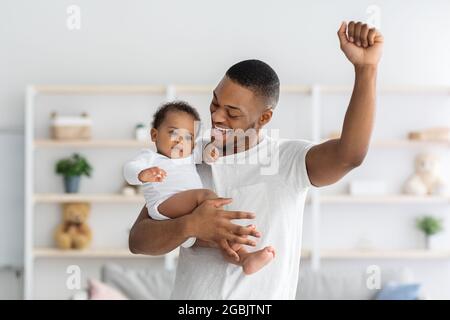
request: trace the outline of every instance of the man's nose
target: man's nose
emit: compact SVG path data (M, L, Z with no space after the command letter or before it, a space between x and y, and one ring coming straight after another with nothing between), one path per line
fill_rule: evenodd
M213 111L211 116L214 123L219 123L226 122L226 117L224 111L220 109Z

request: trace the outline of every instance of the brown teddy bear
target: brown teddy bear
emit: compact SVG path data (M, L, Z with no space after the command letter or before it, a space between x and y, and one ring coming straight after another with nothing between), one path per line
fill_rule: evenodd
M90 210L90 203L67 203L63 205L63 221L57 228L55 232L55 238L57 246L61 249L82 249L87 247L91 243L92 237L92 233L90 228L86 222L88 218Z

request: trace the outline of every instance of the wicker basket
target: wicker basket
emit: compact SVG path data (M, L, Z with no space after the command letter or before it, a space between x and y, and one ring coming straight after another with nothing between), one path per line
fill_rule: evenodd
M52 126L51 131L52 129L52 138L58 140L87 140L91 138L91 127L87 126Z
M85 113L78 117L62 117L57 115L53 112L52 116L51 135L53 139L60 140L86 140L91 139L91 119Z

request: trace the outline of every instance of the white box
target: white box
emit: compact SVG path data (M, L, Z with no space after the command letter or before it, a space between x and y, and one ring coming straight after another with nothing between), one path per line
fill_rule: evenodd
M387 185L385 181L377 180L354 180L356 181L351 181L349 185L349 193L352 195L386 195L387 193Z

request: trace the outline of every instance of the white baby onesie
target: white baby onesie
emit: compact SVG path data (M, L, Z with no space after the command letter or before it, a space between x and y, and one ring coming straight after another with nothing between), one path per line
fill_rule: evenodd
M186 158L171 159L150 149L143 149L135 158L125 164L123 171L125 179L130 185L142 185L142 189L150 217L156 220L164 220L169 218L161 214L158 210L158 206L173 195L183 191L194 189L199 189L203 188L200 178L196 170L194 156L184 157ZM143 183L139 180L138 176L141 171L151 167L158 167L164 170L168 174L162 182L151 182ZM183 247L188 247L192 246L196 239L190 237L183 245Z

